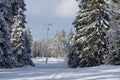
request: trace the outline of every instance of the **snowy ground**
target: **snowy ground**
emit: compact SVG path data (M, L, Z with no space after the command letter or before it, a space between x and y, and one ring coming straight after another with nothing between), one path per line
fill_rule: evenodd
M32 60L35 62L36 66L37 67L24 66L26 67L11 69L0 69L0 80L120 80L120 66L115 66L105 65L97 67L87 68L82 68L72 69L68 68L68 67L65 60L61 59L55 59L51 58L49 59L49 63L47 64L45 64L45 58L37 58Z

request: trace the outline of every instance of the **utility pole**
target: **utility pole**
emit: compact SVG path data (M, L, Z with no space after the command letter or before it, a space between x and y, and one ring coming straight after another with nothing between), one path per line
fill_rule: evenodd
M48 51L47 53L48 48L47 43L48 45L48 31L50 30L49 27L53 24L47 23L43 24L46 26L46 65L48 62Z

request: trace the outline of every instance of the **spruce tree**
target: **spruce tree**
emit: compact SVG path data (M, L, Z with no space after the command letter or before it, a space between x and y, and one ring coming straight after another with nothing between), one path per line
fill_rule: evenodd
M120 1L118 0L111 0L111 3L109 4L112 15L111 22L110 21L111 28L109 32L110 33L109 38L110 42L109 47L109 54L107 56L106 64L119 65L120 65Z
M10 37L9 32L10 34L10 29L9 29L13 22L12 17L12 9L11 11L12 7L11 2L10 0L0 0L0 67L5 68L9 68L14 67L15 63L14 54L13 56L12 49L10 43L10 38L9 40Z
M74 33L72 29L71 28L66 37L67 41L67 42L69 45L73 45L74 43Z
M25 38L25 42L27 49L27 53L29 53L30 54L32 50L32 46L31 48L32 44L32 40L33 41L30 29L30 27L26 27L24 32Z
M23 0L15 0L14 2L13 0L12 6L12 10L15 11L14 14L13 18L15 22L14 23L12 26L11 31L11 43L13 48L13 52L15 56L15 58L18 63L18 64L15 65L18 67L26 65L33 65L31 64L32 62L30 58L30 53L28 53L28 49L27 48L28 46L26 44L24 31L25 27L25 22L26 24L24 12L26 9L25 8L25 4Z
M68 65L73 68L78 67L88 67L97 66L101 64L105 63L104 60L104 55L108 53L108 48L107 48L109 41L108 43L107 36L107 31L109 30L109 26L110 27L108 22L110 21L108 12L107 8L108 8L106 1L102 0L77 0L79 3L79 7L80 9L76 18L73 23L74 27L76 28L75 43L74 47L71 53L69 53L69 56Z
M26 60L27 58L26 64L30 64L29 65L35 66L33 62L32 62L30 58L31 58L32 48L32 41L33 41L30 29L30 27L26 27L24 33L25 42L26 50ZM27 63L27 61L28 61L28 62Z
M65 37L66 37L66 33L65 33L64 29L60 31L55 34L55 35L51 40L50 44L48 46L49 52L50 50L50 55L53 57L58 57L56 58L61 57L66 57L66 56L68 52L67 43Z
M26 10L25 8L25 4L23 0L0 0L0 67L5 68L9 68L13 67L20 66L21 62L20 60L20 63L16 52L21 46L23 52L22 54L26 53L25 39L22 29L26 27L25 26L24 23L26 22L25 19L25 15L22 13ZM22 55L23 62L21 63L27 64L26 62L27 60L26 56L27 54L26 55ZM11 43L15 43L15 44L11 44ZM16 44L18 43L18 45L17 45ZM19 40L18 38L19 36ZM16 45L14 46L12 45ZM19 52L21 52L20 50ZM30 60L30 58L28 59ZM30 62L32 61L28 61ZM14 32L11 32L12 31ZM16 34L13 34L14 33Z
M20 24L21 24L21 21L19 20L19 16L16 16L16 19L14 25L12 26L11 33L12 31L11 36L11 43L13 48L13 52L16 58L16 61L18 61L18 65L17 63L16 66L21 66L25 65L24 60L25 55L26 51L24 40L24 37L22 28Z
M13 56L12 57L11 47L9 43L9 40L7 38L7 34L8 36L6 28L4 27L6 27L6 23L3 15L2 14L1 12L0 15L0 67L4 68L2 67L9 68L13 66L12 60Z

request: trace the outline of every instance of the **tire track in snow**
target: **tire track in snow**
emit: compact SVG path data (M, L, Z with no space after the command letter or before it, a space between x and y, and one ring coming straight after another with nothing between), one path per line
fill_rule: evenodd
M56 80L60 78L62 76L58 76L64 71L61 69L59 69L52 77L51 79L54 80L52 79Z

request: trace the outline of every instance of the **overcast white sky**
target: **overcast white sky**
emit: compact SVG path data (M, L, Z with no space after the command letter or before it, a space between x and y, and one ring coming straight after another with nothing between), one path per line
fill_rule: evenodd
M54 24L50 27L49 33L49 37L53 36L56 32L57 31L64 28L67 31L69 31L70 28L73 28L72 23L78 10L77 2L74 2L77 0L25 0L27 7L26 5L27 11L25 13L27 17L26 18L29 26L30 26L32 33L34 39L45 38L45 25L44 27L43 23L50 23Z

